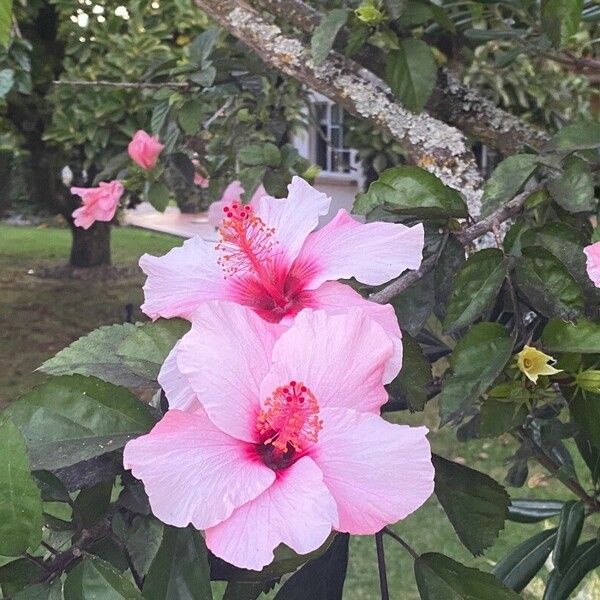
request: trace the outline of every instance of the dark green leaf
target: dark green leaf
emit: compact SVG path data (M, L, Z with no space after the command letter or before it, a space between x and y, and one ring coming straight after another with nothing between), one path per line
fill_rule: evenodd
M523 37L525 38L526 30L504 29L495 30L491 29L483 29L475 28L465 30L463 34L468 39L479 41L487 41L499 39L513 39Z
M200 122L204 111L203 104L200 100L192 99L186 102L181 108L178 113L177 118L180 125L185 134L190 135L196 134L200 127Z
M433 273L429 273L422 278L416 283L403 292L394 297L391 302L393 306L401 328L414 336L420 332L433 310L435 300L433 290Z
M507 516L510 499L505 489L488 475L433 454L432 459L435 470L435 493L459 538L468 550L476 556L480 554L494 543L499 533L504 527L504 522Z
M27 586L41 580L46 572L41 566L33 562L27 558L23 558L8 563L0 567L0 583L4 596L10 596L22 590Z
M133 565L138 575L142 577L146 576L162 542L163 536L163 524L152 516L147 516L139 515L134 518L130 526L126 529L124 541Z
M25 437L32 469L58 469L121 448L128 440L148 431L155 422L148 407L127 390L91 377L74 375L57 377L37 387L9 406L6 410Z
M519 600L519 596L501 583L499 579L488 573L483 572L477 569L467 567L442 554L434 553L426 553L416 560L414 565L417 584L422 600Z
M211 27L204 31L195 38L189 46L189 52L190 60L200 66L208 58L211 53L218 38L220 30L216 27Z
M555 47L559 48L567 44L572 36L576 35L581 19L581 15L583 7L583 0L541 0L541 19L543 31Z
M0 72L0 99L2 99L9 93L13 86L14 82L14 71L11 69L2 69ZM0 9L0 19L1 17L1 7Z
M448 332L455 331L470 324L474 321L493 305L506 275L507 269L507 262L502 252L498 249L488 248L475 253L468 259L455 276L443 328Z
M88 488L81 490L74 502L73 510L79 526L88 527L99 521L104 515L108 509L110 504L112 490L114 481L110 480L100 483Z
M481 408L481 420L479 432L482 437L495 437L511 430L521 425L526 417L528 411L524 405L517 407L514 403L499 401L487 398Z
M512 499L509 508L509 512L508 519L515 522L524 523L535 523L559 515L565 502L560 501L548 500Z
M151 130L154 135L159 135L165 123L170 110L170 105L169 100L164 100L157 103L154 107L151 118Z
M177 342L189 329L189 323L182 319L162 319L151 323L146 323L131 330L119 345L116 352L128 369L137 375L146 379L156 380L160 369L169 353Z
M64 600L86 600L95 598L105 600L143 600L142 596L131 581L124 576L109 563L95 556L87 555L68 574L64 584Z
M392 395L399 395L404 396L407 400L411 410L415 411L419 411L423 410L427 401L427 395L426 386L431 382L432 376L430 363L425 357L417 341L409 335L405 333L403 335L403 355L402 368L397 377L393 380L389 386L389 390Z
M466 260L464 247L454 236L450 235L437 262L434 273L435 299L435 312L439 319L443 321L447 310L446 305L452 289L453 282L457 272Z
M61 579L57 578L51 583L45 583L29 586L13 596L11 600L63 600L63 585Z
M553 139L553 143L558 151L564 154L568 154L579 150L594 149L600 147L600 123L596 120L585 121L585 120L562 128L556 133Z
M384 6L388 15L393 19L397 19L401 15L407 4L407 0L384 0Z
M276 167L280 166L282 157L279 148L275 144L269 143L265 143L262 148L263 157L264 159L263 163L268 166L272 167Z
M413 38L404 38L399 45L399 49L390 51L385 64L385 80L403 105L413 112L420 112L435 87L437 74L437 66L430 48L424 41Z
M257 600L265 588L265 584L262 582L230 582L227 586L222 600Z
M544 600L566 600L571 597L571 594L587 574L600 566L600 542L596 539L585 542L577 547L573 554L572 561L568 566L563 576L556 568L552 573L547 583Z
M553 352L563 352L588 353L593 354L600 353L600 323L596 323L583 319L575 323L570 323L556 319L548 321L542 333L541 341L544 349Z
M464 201L457 191L444 185L435 175L419 167L411 166L397 166L382 172L378 180L370 185L368 191L357 198L353 211L359 214L367 214L377 207L382 206L396 214L413 215L426 218L448 217L465 218L468 214L468 210Z
M510 358L512 353L513 344L507 330L499 324L486 322L477 324L471 328L456 346L451 356L450 363L452 373L446 380L439 398L442 422L446 423L471 405L487 390L502 371Z
M171 193L165 184L159 181L153 182L146 182L144 198L158 211L163 212L168 205Z
M9 41L12 24L12 0L0 0L0 44L6 47Z
M486 216L502 206L517 194L536 170L538 157L534 155L526 154L516 154L505 159L498 165L484 186L484 193L482 199L482 216Z
M600 449L592 444L583 434L579 433L574 438L579 451L589 470L592 478L592 482L596 485L600 478Z
M238 173L238 179L240 180L241 184L245 191L244 198L248 201L252 196L265 177L266 167L261 164L261 165L241 169Z
M345 25L348 15L348 10L338 8L330 11L324 15L321 21L314 31L311 40L311 51L314 64L318 66L324 62L334 43L336 37L339 31Z
M238 154L238 158L242 163L246 165L251 166L263 165L264 161L263 146L259 144L253 144L244 147L239 150Z
M577 545L582 530L585 513L584 507L582 503L573 501L569 501L563 505L559 524L556 541L553 553L553 559L555 567L559 572L564 572L571 559L571 556Z
M548 183L548 189L554 201L567 211L574 213L591 211L595 208L594 191L594 185L591 173L587 162L576 156L569 156L565 161L562 175Z
M554 545L557 529L549 529L540 532L519 545L515 548L494 567L492 573L511 589L521 592L539 571L547 559Z
M189 77L192 82L202 87L208 87L212 86L216 77L217 73L215 67L209 64L200 70Z
M207 552L204 540L200 533L192 528L180 529L168 526L164 528L162 541L144 582L143 592L145 600L212 600L212 594L210 582Z
M41 493L42 499L47 502L59 502L70 503L70 497L68 492L61 480L48 470L40 470L32 472L35 481Z
M600 394L596 394L589 392L585 392L585 395L581 392L570 399L569 407L571 415L579 429L595 447L600 448Z
M32 477L30 471L25 442L18 428L10 420L0 421L0 490L0 555L7 556L17 556L25 552L28 548L35 549L40 544L42 533L42 503L40 491Z
M342 600L343 587L345 582L348 560L348 552L349 536L345 534L337 534L327 551L321 556L308 562L289 578L277 593L275 600L325 600Z
M79 374L87 376L94 376L107 382L128 387L157 387L156 381L151 381L132 372L115 352L119 346L136 328L134 324L125 323L116 325L104 326L77 340L50 359L43 363L38 370L51 375L60 375Z
M517 261L515 272L515 281L520 291L531 306L547 317L556 317L567 320L574 320L583 312L584 302L582 290L567 269L554 255L544 248L537 245L522 249L522 255Z

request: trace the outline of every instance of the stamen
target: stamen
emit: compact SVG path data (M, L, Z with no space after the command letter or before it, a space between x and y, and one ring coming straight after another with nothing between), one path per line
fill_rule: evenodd
M290 381L287 385L276 388L270 397L265 400L263 409L259 414L257 421L257 428L260 434L268 436L263 442L264 445L271 445L282 454L290 451L299 452L306 448L309 443L318 441L318 432L322 429L322 420L318 418L319 410L319 405L314 395L309 388L300 382Z

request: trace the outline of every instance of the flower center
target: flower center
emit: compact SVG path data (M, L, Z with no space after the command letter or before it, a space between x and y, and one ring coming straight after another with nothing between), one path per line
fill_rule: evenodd
M531 359L527 358L525 358L523 362L524 366L526 369L530 369L533 365L533 361Z
M319 406L315 397L311 390L301 382L291 381L286 385L276 388L271 395L264 401L264 407L259 413L256 426L259 432L264 438L262 444L263 448L259 450L266 464L272 468L281 468L290 464L290 460L295 453L303 451L309 443L318 441L318 434L322 427L322 421L319 417Z

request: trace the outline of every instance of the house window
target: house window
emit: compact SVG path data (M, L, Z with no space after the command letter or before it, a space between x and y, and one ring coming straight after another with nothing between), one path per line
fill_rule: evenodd
M327 173L350 173L356 170L355 165L355 152L344 146L344 111L340 106L326 101L316 101L313 105L313 114L315 121L315 126L312 137L313 161Z

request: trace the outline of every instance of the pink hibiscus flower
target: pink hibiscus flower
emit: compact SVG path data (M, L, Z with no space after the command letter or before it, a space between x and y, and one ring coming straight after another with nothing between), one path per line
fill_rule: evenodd
M159 155L164 147L159 141L157 136L151 136L143 130L138 130L134 135L128 146L128 153L131 159L144 170L150 170L154 168L157 162Z
M244 306L223 302L202 304L194 316L192 327L170 355L160 376L171 407L151 432L127 443L124 453L124 466L143 482L154 514L164 522L177 527L193 526L206 532L207 547L216 555L239 567L258 570L273 561L273 549L283 543L302 555L319 548L333 530L355 534L372 534L414 512L432 494L434 473L426 429L391 424L379 417L379 409L388 397L380 380L394 348L385 331L361 310L353 307L346 314L330 315L323 311L303 310L289 329L266 321Z
M208 213L208 221L213 227L217 228L221 226L226 216L224 209L226 206L234 204L242 205L241 197L245 191L240 182L236 180L229 184L225 189L220 200L212 203L209 208ZM261 198L268 195L262 183L257 188L249 202L250 206Z
M209 179L203 176L199 173L195 173L194 178L194 184L204 189L208 188L209 184Z
M600 241L583 248L587 258L586 266L588 275L596 287L600 287Z
M367 285L380 285L398 276L406 269L416 269L421 265L424 233L422 224L411 227L390 223L359 224L344 210L340 210L332 221L316 232L319 216L328 213L330 199L299 177L293 177L286 200L263 196L246 205L234 202L224 208L225 218L220 228L221 241L216 245L196 236L162 257L143 255L139 264L148 277L144 286L145 301L141 309L153 319L177 317L190 318L202 303L212 300L227 300L251 307L255 312L268 321L289 324L297 313L304 308L324 309L332 313L342 312L353 306L360 306L387 331L394 343L395 351L385 375L391 381L390 374L398 371L402 355L401 334L393 308L368 302L351 288L332 280L354 277Z
M124 191L124 187L120 181L112 181L110 182L100 182L98 187L89 188L71 187L70 190L71 194L80 196L82 200L82 206L73 211L74 224L87 230L96 221L101 221L108 222L112 220L119 204L119 201Z

